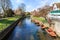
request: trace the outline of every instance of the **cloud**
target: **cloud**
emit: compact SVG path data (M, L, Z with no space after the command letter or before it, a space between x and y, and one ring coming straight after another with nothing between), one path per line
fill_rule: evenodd
M31 5L29 5L25 7L30 8L31 8Z
M26 7L26 11L31 11L32 10L32 6L31 5L27 5Z
M41 1L43 0L35 0L34 2L36 3L31 4L27 4L26 9L27 11L31 11L36 9L45 5L48 0L44 1L46 0ZM30 1L30 3L31 3L31 2Z
M55 2L60 2L60 0L11 0L14 8L15 8L22 3L24 3L26 6L26 10L29 11L36 9L45 5L49 5Z
M18 3L24 3L24 1L22 0L16 0L18 1L15 0L17 4Z
M24 1L22 0L11 0L11 1L14 5L17 4L24 3Z

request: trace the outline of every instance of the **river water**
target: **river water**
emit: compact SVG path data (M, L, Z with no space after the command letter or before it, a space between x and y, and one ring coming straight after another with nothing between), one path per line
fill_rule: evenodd
M9 40L60 40L60 38L53 38L46 33L45 31L40 28L40 26L38 26L34 23L30 21L32 20L29 18L25 18L24 20L20 21L13 31L8 39Z
M22 21L22 23L21 22L16 26L16 27L10 36L8 40L41 40L37 37L37 31L41 28L36 25L33 22L31 22L31 19L27 18ZM21 23L21 24L20 23Z

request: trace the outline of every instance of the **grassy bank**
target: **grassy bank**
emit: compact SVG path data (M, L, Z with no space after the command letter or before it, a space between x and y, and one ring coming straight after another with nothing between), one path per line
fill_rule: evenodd
M16 16L12 17L2 18L2 20L0 20L0 31L4 30L6 28L19 18L21 17L19 16Z
M47 20L44 19L46 18L40 17L32 17L32 19L34 19L38 20L44 24L45 26L49 27L49 22L48 24Z
M43 22L44 23L46 23L48 21L44 19L46 18L40 17L33 17L31 18L36 19Z

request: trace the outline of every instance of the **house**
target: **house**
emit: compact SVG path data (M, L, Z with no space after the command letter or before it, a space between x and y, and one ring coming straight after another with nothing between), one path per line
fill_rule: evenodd
M54 6L59 9L60 9L60 3L54 3L53 6Z
M51 22L51 26L58 36L60 37L60 8L56 5L58 4L54 4L53 9L47 16L47 19L48 17L51 21L50 24ZM53 26L52 27L52 25L53 25Z

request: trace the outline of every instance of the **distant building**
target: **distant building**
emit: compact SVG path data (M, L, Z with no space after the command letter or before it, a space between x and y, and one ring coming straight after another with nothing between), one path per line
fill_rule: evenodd
M21 14L21 10L19 9L15 9L17 10L14 10L15 15L20 15Z

